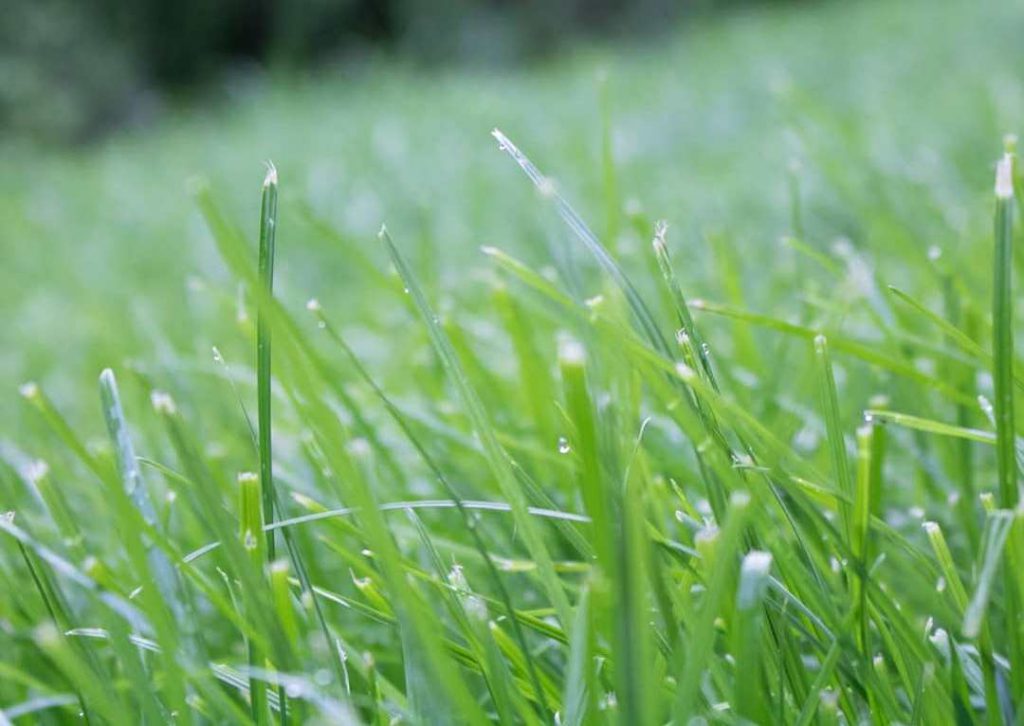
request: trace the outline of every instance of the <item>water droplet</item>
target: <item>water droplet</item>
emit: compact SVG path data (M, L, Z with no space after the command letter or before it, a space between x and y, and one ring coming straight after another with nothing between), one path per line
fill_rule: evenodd
M257 541L251 529L247 529L245 533L244 540L244 545L245 549L250 550L256 549Z
M558 452L561 454L567 454L571 451L571 447L566 437L562 436L558 440Z

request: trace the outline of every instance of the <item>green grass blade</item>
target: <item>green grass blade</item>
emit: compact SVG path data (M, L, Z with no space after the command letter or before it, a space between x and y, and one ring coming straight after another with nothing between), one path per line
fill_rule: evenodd
M982 535L982 548L977 568L977 573L974 585L974 591L964 615L962 630L965 637L971 638L978 637L986 615L1006 543L1015 519L1013 512L1002 510L995 510L988 513Z
M825 422L828 443L833 471L839 491L852 501L855 497L839 408L837 389L829 353L828 340L822 335L815 337L814 344L819 370L819 395ZM840 500L840 509L848 540L852 539L852 517L847 504Z
M447 374L457 391L473 426L487 454L488 463L503 495L513 508L513 514L527 548L536 563L543 587L564 628L571 622L569 601L554 569L551 556L536 525L527 512L527 504L507 455L498 441L488 416L460 365L452 347L420 289L412 272L390 238L386 230L382 228L380 237L413 300L430 335L432 345L444 364Z
M737 715L754 723L766 723L770 718L764 702L762 677L765 655L762 650L764 611L764 603L769 584L769 576L772 560L771 554L763 551L752 551L746 554L741 564L736 599L736 621L733 633L733 651L735 659L735 681L734 708Z
M277 219L278 178L276 168L268 161L268 169L263 185L260 219L258 273L264 295L259 298L257 318L257 369L258 423L260 478L264 512L268 522L274 522L275 489L273 480L271 368L271 336L270 315L267 309L268 301L273 295L274 262ZM271 562L276 556L275 535L267 538L267 557Z
M1014 377L1013 264L1014 156L1008 151L997 164L995 187L995 242L992 313L993 323L993 371L999 506L1004 509L1015 509L1019 500L1019 488L1016 452L1016 427L1013 381ZM1006 565L1004 594L1006 602L1007 637L1011 663L1014 696L1019 699L1024 692L1024 638L1021 625L1022 609L1017 583L1018 574Z

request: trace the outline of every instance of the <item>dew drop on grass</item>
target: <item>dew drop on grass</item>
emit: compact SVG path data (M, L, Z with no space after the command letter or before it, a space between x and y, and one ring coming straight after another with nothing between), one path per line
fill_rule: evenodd
M244 540L244 545L245 549L250 550L256 549L257 543L256 538L253 533L251 529L247 529L245 533Z
M567 454L571 452L571 447L567 438L561 435L558 440L558 452L563 455Z

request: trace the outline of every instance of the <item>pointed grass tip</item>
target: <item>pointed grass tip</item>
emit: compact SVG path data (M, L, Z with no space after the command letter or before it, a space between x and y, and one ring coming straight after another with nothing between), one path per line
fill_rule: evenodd
M1013 196L1013 180L1012 176L1013 158L1010 153L1005 153L997 164L995 180L995 194L998 199L1011 199Z
M272 161L268 160L265 163L267 169L263 185L264 188L271 186L276 186L278 183L278 175L277 170Z
M25 465L22 472L24 479L33 484L37 484L48 476L50 468L46 461L39 459L34 459Z
M668 223L664 220L660 220L656 222L654 236L652 243L655 252L660 255L664 255L667 251L667 245L666 236L668 228Z
M162 415L174 415L177 411L177 406L172 396L168 393L164 391L153 389L150 394L150 398L151 404L155 412Z
M496 127L491 132L492 137L498 142L499 148L503 151L508 151L516 148L515 146L501 130Z
M562 365L569 365L580 366L584 364L586 359L586 352L584 347L579 341L567 336L561 338L558 343L558 359Z

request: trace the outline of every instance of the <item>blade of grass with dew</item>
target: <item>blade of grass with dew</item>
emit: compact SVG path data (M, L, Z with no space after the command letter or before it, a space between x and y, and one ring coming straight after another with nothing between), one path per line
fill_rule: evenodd
M367 539L379 563L391 597L390 604L396 609L401 637L409 701L413 717L426 723L450 723L454 720L469 723L483 723L483 713L470 696L465 685L450 668L448 660L441 652L419 594L404 577L400 552L372 494L372 463L370 450L365 441L355 440L349 444L350 454L359 473L353 478L352 492Z
M257 307L256 357L257 361L257 415L260 482L262 494L262 510L268 522L274 522L277 500L274 482L273 463L272 398L271 394L272 378L272 349L270 317L267 312L268 302L273 299L274 266L278 199L278 173L272 162L267 161L268 170L263 183L260 218L258 261L258 275L263 294L258 298ZM280 723L284 726L288 723L288 699L282 685L278 690ZM276 533L271 533L266 539L266 558L268 563L276 560Z
M629 723L642 724L651 722L650 703L643 693L650 680L645 676L650 662L644 654L647 633L646 618L640 614L646 605L640 594L646 576L643 570L644 557L638 557L641 537L638 513L629 506L637 500L628 494L628 486L615 486L608 472L616 471L611 454L602 451L595 410L587 377L587 356L582 343L564 339L559 346L558 362L566 398L566 410L574 428L573 446L581 461L579 484L583 500L597 532L596 547L599 569L592 577L591 582L595 608L610 594L610 602L606 605L613 620L616 694L623 716ZM642 616L643 626L636 623Z
M168 676L167 687L171 710L178 710L184 723L192 723L191 711L186 704L185 676L177 658L180 645L185 660L193 660L197 656L190 603L179 579L177 570L163 551L153 545L141 531L131 529L131 525L123 521L122 526L130 529L123 533L135 544L141 545L143 554L141 558L134 547L129 547L131 557L144 580L141 598L152 621L163 649L163 662ZM122 407L116 379L112 370L108 368L101 373L99 381L103 411L109 435L114 448L118 471L125 493L145 523L151 527L156 525L156 516L137 461Z
M511 618L513 631L520 647L527 657L528 672L535 691L540 699L542 692L535 664L518 619L509 593L488 550L478 527L451 483L411 427L406 417L383 391L351 348L329 322L319 305L306 307L317 315L320 325L343 351L357 373L375 394L437 480L452 498L452 504L458 511L465 527L472 537L474 546L485 564L507 614ZM534 510L527 508L527 513L534 514Z
M265 536L261 502L262 498L262 489L259 478L250 472L243 472L238 475L240 537L249 556L249 565L262 587L264 583L264 558L268 544ZM269 717L266 684L264 680L250 675L249 687L251 714L256 724L263 726L269 722ZM265 663L264 657L257 643L248 641L248 660L250 669L263 668ZM251 601L246 604L246 610L252 612L259 604Z
M962 620L969 606L969 599L940 525L932 521L925 521L922 526L929 540L946 582L948 591L958 618ZM988 623L983 623L980 629L979 652L983 674L986 709L990 713L989 723L993 722L992 716L999 707L991 640Z
M559 215L625 295L629 304L641 327L653 346L662 353L669 354L669 347L659 330L657 323L636 289L619 266L578 214L556 190L552 181L543 175L523 153L499 129L494 129L491 134L497 141L501 150L507 152L530 179L541 194L553 201Z
M880 352L875 346L870 346L849 338L830 334L827 338L832 349L894 374L920 383L940 392L952 401L973 404L973 397L959 390L936 377L926 374L906 362ZM690 303L692 310L710 313L744 321L788 335L804 338L813 341L821 332L816 329L753 312L737 310L727 306L703 300L695 300Z
M684 723L696 712L700 682L716 637L715 620L718 617L736 568L735 560L742 546L743 537L752 509L750 496L742 492L734 492L730 498L728 516L721 529L713 534L714 566L704 563L709 579L705 594L690 630L688 646L685 651L685 661L677 682L673 718L677 722Z
M988 513L982 533L982 548L977 566L974 592L964 614L962 629L964 636L971 638L977 637L985 620L1006 542L1014 522L1014 514L1010 511L997 509Z
M412 298L430 335L432 345L444 364L448 376L455 387L477 434L486 451L489 465L503 496L513 506L513 514L528 550L538 566L538 575L564 629L571 622L569 601L554 570L551 557L540 533L526 511L527 505L507 456L497 439L490 421L469 381L466 377L443 331L440 327L413 275L392 241L386 229L382 228L380 238Z
M446 573L440 555L431 538L429 531L413 509L407 509L406 513L416 530L432 565L440 594L469 647L478 661L500 723L516 723L515 708L508 685L511 676L487 625L488 617L486 602L470 590L462 569L458 564L452 566L450 572ZM533 713L523 711L524 721L533 721Z
M332 469L347 482L346 492L358 510L364 534L379 566L390 597L388 606L396 609L404 664L407 672L410 708L415 718L441 721L454 714L471 723L482 721L482 711L469 695L465 682L452 670L452 664L433 625L429 623L427 615L430 611L418 590L404 576L401 554L386 523L375 502L373 490L376 481L371 448L365 439L347 440L344 429L317 390L314 377L304 375L301 367L285 383L295 386L302 406L300 412L313 435L318 437ZM290 357L298 352L285 349Z
M252 264L244 235L222 212L208 184L200 183L195 190L195 200L217 246L218 251L235 275L250 286L256 293L258 308L266 315L272 326L277 326L288 334L283 341L307 350L295 324L280 307L272 294L268 294L257 269ZM289 530L283 530L283 536L290 558L305 592L312 596L312 588L302 553L291 540ZM326 642L332 644L336 642L330 634L318 599L313 596L313 606L318 626ZM344 666L341 653L333 648L331 665L338 687L344 682ZM280 497L273 491L275 508L281 509Z

